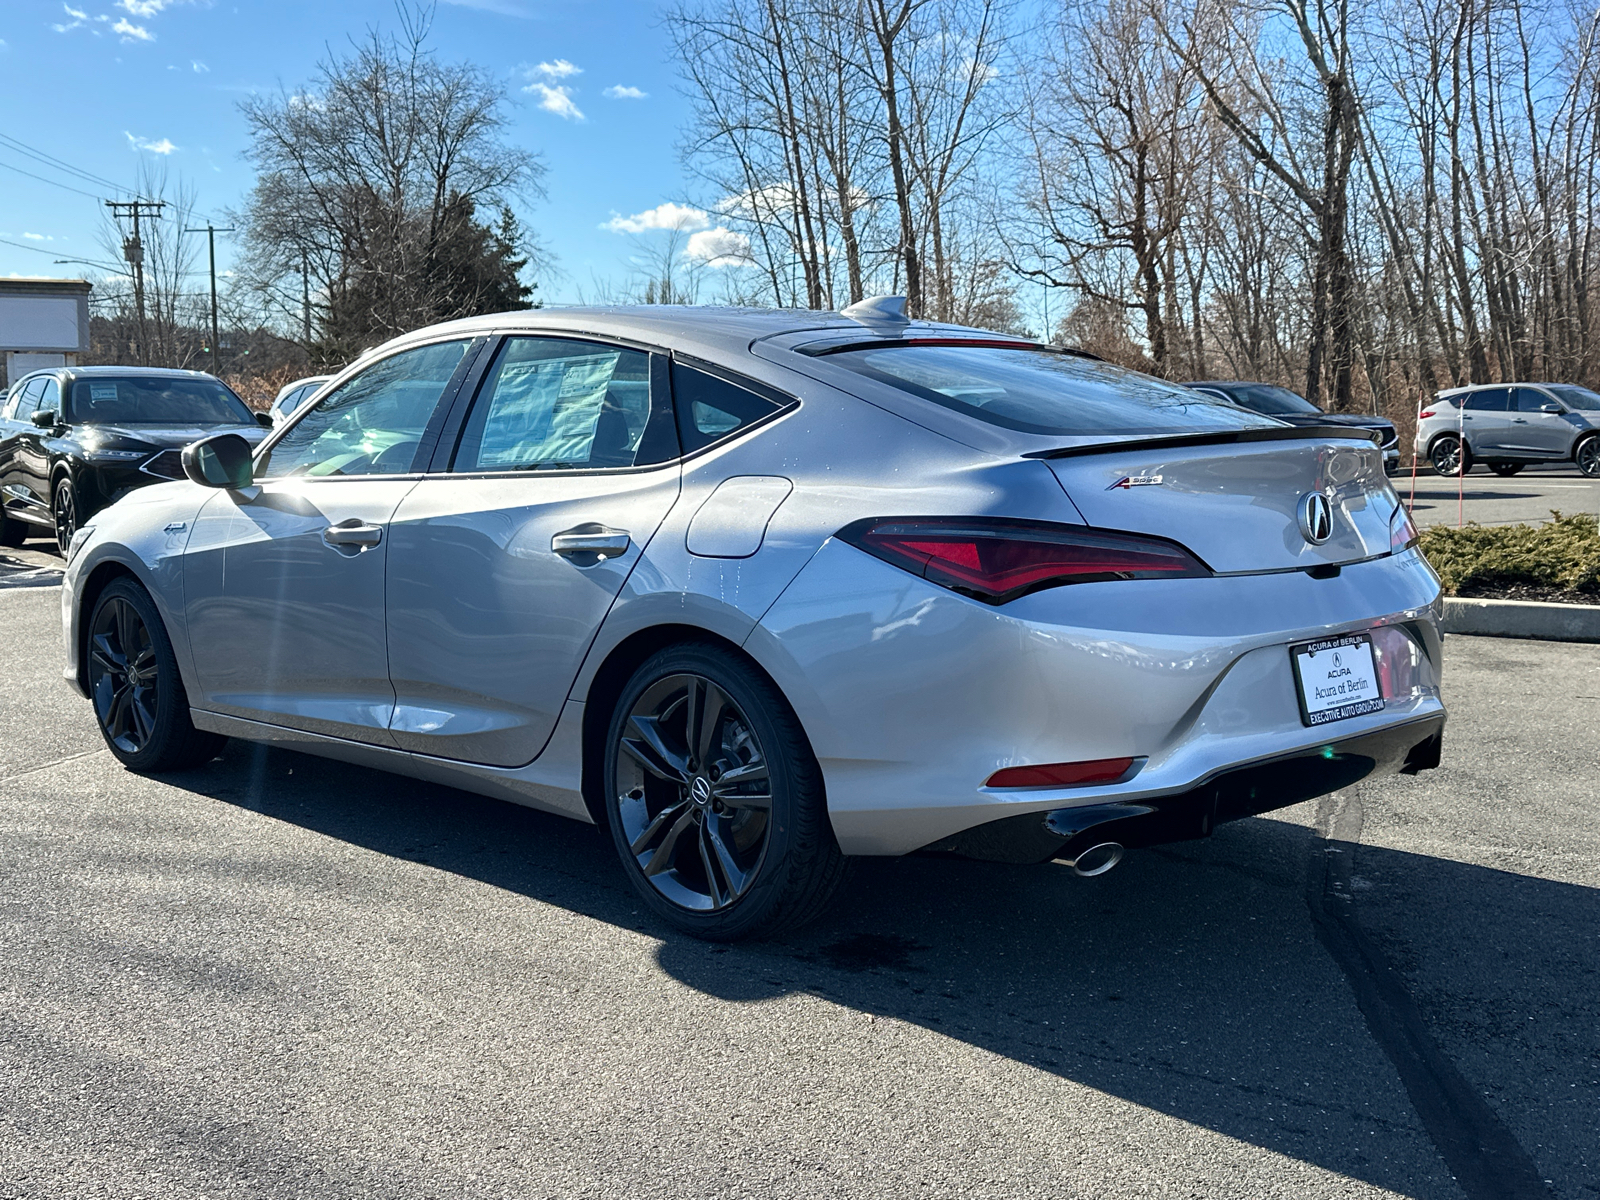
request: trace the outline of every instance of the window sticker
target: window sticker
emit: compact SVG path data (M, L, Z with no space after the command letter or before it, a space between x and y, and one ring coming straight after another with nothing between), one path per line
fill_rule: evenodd
M116 383L91 383L89 387L91 403L97 403L107 401L116 401L118 397L118 388Z

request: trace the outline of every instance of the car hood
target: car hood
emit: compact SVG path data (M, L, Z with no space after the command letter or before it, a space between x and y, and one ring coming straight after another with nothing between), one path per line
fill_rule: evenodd
M259 444L270 431L258 425L220 424L216 425L185 425L161 426L139 425L96 425L79 427L79 436L86 440L90 434L102 441L125 440L149 445L158 449L181 448L203 438L223 433L237 433L253 445Z

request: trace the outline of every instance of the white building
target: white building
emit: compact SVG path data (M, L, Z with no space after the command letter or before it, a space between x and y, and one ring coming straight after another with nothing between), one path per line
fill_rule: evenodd
M30 370L52 366L77 365L79 356L88 353L90 334L88 299L93 285L84 280L36 278L0 278L0 350L4 355L5 378L7 385Z

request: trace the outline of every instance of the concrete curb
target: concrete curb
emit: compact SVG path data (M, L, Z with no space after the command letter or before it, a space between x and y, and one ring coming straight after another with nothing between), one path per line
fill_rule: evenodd
M1600 642L1600 605L1587 605L1506 600L1448 598L1444 600L1443 630L1448 633L1544 640L1583 642Z

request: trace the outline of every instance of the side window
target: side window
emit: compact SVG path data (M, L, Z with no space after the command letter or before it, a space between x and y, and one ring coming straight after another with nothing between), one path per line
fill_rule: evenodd
M21 390L21 394L14 415L14 419L27 422L32 412L37 408L39 399L44 387L45 378L36 378L25 383Z
M1465 410L1471 412L1506 412L1508 407L1508 388L1488 388L1469 394L1466 398L1464 406Z
M462 360L470 340L431 344L395 354L376 362L317 403L275 443L257 470L258 477L380 475L409 473L427 424Z
M482 386L467 421L451 469L457 472L481 472L632 467L665 462L677 456L668 412L661 397L652 395L649 353L583 341L537 337L508 337Z
M280 404L280 412L285 416L291 414L296 410L300 403L309 393L312 389L306 386L302 386L289 393Z
M1529 388L1517 388L1515 392L1515 401L1514 410L1521 413L1541 413L1545 405L1556 403L1553 398L1539 391Z
M58 420L64 419L60 397L59 383L53 378L48 378L43 383L35 409L49 410L56 412Z
M750 423L777 411L778 406L748 390L696 369L674 362L671 371L674 404L683 451L688 453L709 445Z

